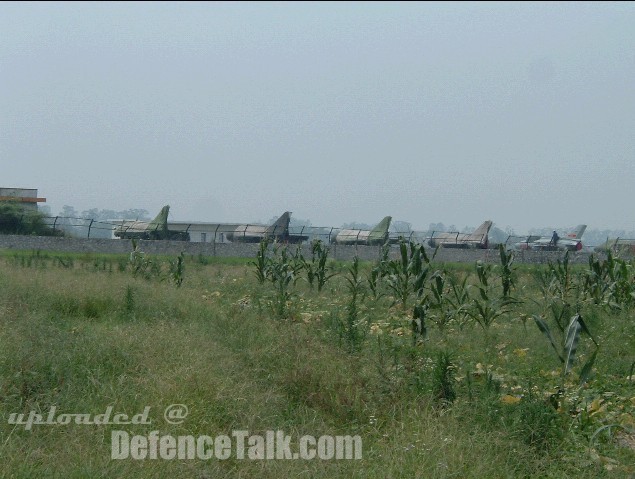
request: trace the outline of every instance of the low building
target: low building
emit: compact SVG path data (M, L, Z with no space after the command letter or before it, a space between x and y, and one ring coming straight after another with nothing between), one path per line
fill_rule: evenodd
M38 197L38 189L12 188L0 188L0 201L17 201L26 209L38 210L37 204L41 202L46 202L46 198L42 198Z
M233 233L239 224L205 223L207 222L168 221L168 229L176 231L185 231L189 233L190 241L195 242L220 243L225 243L229 242L227 239L227 233Z

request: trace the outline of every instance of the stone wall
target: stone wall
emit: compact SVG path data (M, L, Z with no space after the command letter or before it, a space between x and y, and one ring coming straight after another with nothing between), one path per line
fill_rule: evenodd
M131 240L86 238L44 237L36 236L0 235L0 249L35 250L58 252L99 253L129 253L132 249ZM178 255L182 251L187 255L197 255L226 257L255 257L259 245L255 243L206 243L171 241L159 241L139 240L140 250L150 254ZM499 250L439 249L436 258L436 262L459 262L472 263L478 260L493 263L499 263ZM331 257L340 260L352 260L356 254L362 260L374 260L379 258L381 248L377 246L349 245L331 245ZM565 256L563 252L518 251L515 263L545 263L559 259ZM575 263L588 263L589 253L576 252L570 255L570 262ZM392 245L389 256L396 259L399 255L398 245ZM310 256L310 249L308 245L303 245L304 256ZM434 251L429 249L429 255Z

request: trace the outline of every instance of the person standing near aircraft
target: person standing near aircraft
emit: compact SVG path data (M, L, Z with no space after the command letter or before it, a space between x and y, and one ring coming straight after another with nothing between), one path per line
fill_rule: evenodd
M554 229L550 244L551 243L554 247L560 239L556 231Z

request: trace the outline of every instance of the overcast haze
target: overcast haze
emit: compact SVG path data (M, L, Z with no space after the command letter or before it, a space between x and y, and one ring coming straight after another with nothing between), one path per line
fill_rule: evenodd
M79 210L145 208L154 216L164 204L171 204L171 219L216 222L265 221L287 210L317 226L355 222L376 223L385 215L411 223L415 229L425 229L432 222L474 227L486 219L523 233L534 227L588 224L590 228L635 230L633 195L635 180L635 3L33 3L1 3L0 8L0 186L37 188L55 214L68 204Z

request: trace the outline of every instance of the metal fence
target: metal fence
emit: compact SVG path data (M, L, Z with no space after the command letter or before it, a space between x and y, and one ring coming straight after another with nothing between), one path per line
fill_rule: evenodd
M184 222L171 222L167 225L170 231L187 233L191 242L219 243L240 242L259 242L263 236L274 236L283 241L294 243L308 242L317 239L330 243L338 242L352 244L384 243L386 239L392 244L398 243L401 238L409 242L416 242L432 247L440 243L447 247L466 247L482 245L484 239L467 238L465 232L429 231L417 231L411 230L403 231L389 230L387 237L376 236L366 230L332 227L302 226L290 226L287 231L283 227L252 224ZM151 221L119 220L103 221L86 218L55 216L46 216L42 218L49 228L77 238L97 238L112 239L143 231L153 231L148 225ZM488 247L496 247L500 242L510 249L526 249L526 246L541 236L530 236L508 235L504 240L494 241L490 235ZM635 253L635 239L624 238L606 240L602 247L617 252L625 251ZM586 251L595 247L583 243ZM153 230L158 231L160 226L156 226ZM20 232L19 224L15 233Z
M248 242L258 241L264 235L276 236L294 242L310 241L316 238L331 244L337 238L343 242L364 242L368 240L369 232L365 230L333 227L305 226L290 226L287 231L282 227L254 224L178 222L168 222L169 230L189 233L193 242L214 242L219 243L235 241ZM72 236L82 238L116 238L115 234L123 236L141 231L140 227L147 231L159 231L159 225L149 228L150 221L124 220L103 221L85 218L57 216L44 217L46 225L56 231L61 231ZM405 231L389 230L388 235L389 242L394 243L398 242L400 238L410 241L424 243L443 235L443 241L450 243L454 242L458 244L460 236L464 233L455 232L427 231L417 231L409 230Z

